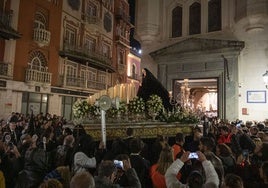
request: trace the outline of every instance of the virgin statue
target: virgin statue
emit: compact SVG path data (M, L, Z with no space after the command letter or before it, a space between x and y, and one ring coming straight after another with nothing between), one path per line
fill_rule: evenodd
M172 105L170 104L170 100L168 91L167 90L147 68L143 68L145 69L142 69L142 81L140 86L138 90L137 96L140 97L146 102L152 94L154 94L158 95L162 99L165 109L171 111L172 109Z

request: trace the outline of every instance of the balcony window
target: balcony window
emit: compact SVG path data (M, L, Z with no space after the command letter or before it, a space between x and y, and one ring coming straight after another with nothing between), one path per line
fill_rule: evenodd
M96 73L92 71L89 71L89 80L94 81L96 80Z
M34 28L33 38L36 43L37 41L37 43L40 47L48 45L50 42L50 36L51 34L49 30L48 32L47 25L48 25L46 17L40 12L39 11L35 13Z
M65 37L65 41L68 45L73 46L76 44L76 30L73 28L69 26L66 28Z
M46 67L47 63L46 57L41 53L43 52L37 51L33 51L31 54L29 60L30 58L29 68L35 70L42 71L46 71Z
M91 52L95 52L96 44L96 40L90 37L86 37L85 42L85 49L86 49Z
M44 15L40 12L36 12L35 17L34 24L34 28L37 29L46 29L46 19Z

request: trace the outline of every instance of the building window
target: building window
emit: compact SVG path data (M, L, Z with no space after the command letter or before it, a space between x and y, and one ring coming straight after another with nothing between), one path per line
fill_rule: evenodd
M88 49L88 51L93 52L95 52L96 46L96 40L95 39L88 36L87 36L85 40L85 49Z
M67 65L67 76L70 77L75 78L76 77L76 73L77 71L76 67L69 65Z
M28 64L30 69L32 69L40 71L48 71L46 70L47 68L47 61L45 57L42 52L38 51L33 51L32 53L31 51L29 58L29 62Z
M41 113L46 113L48 112L48 108L49 96L48 94L43 94L35 93L23 92L22 97L22 107L21 112L25 114L30 114L32 110L35 115Z
M69 26L66 28L65 37L65 43L72 46L75 46L76 42L76 30L73 28Z
M172 35L173 39L174 37L178 37L182 36L182 7L178 6L172 10Z
M97 16L97 7L94 3L90 2L88 2L87 10L86 13L87 11L87 16L92 17L92 16L95 17Z
M190 35L195 34L200 34L201 32L201 4L197 2L194 2L189 8L189 33Z
M108 57L106 58L110 58L110 46L105 43L103 43L103 50L102 48L103 52L103 56Z
M66 80L68 85L71 85L76 86L78 81L77 74L77 64L68 62L68 64L66 66Z
M81 66L80 75L80 77L82 81L86 81L89 77L89 73L86 66Z
M89 80L94 81L96 81L96 72L92 71L89 71Z
M101 74L103 73L99 74L98 82L99 81L101 83L106 84L106 74Z
M221 0L210 0L208 3L208 32L217 31L221 30Z
M40 29L46 29L46 26L47 24L45 16L40 12L38 11L37 13L36 11L34 23L34 28L37 29L37 28Z

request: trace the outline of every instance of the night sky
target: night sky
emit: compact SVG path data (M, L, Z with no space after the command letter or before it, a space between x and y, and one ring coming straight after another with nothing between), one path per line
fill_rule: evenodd
M129 12L130 16L130 20L131 22L135 27L135 0L128 0L130 8ZM136 48L138 51L141 47L140 46L140 43L136 40L133 38L135 30L135 28L132 28L130 32L130 45L132 48Z

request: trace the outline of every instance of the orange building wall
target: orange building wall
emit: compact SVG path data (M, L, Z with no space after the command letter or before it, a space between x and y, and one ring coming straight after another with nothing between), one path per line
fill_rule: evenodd
M57 6L51 2L42 0L21 0L20 5L19 15L18 30L22 34L22 38L17 40L16 51L15 63L14 68L14 80L20 81L24 81L25 77L25 70L27 67L29 55L32 50L40 50L46 57L48 64L48 71L52 73L52 85L56 83L57 78L56 76L58 72L58 59L59 59L58 55L60 43L60 31L62 7L62 0L59 1L59 5ZM50 46L40 47L33 41L34 16L38 6L48 10L49 15L48 18L48 29L51 33Z

